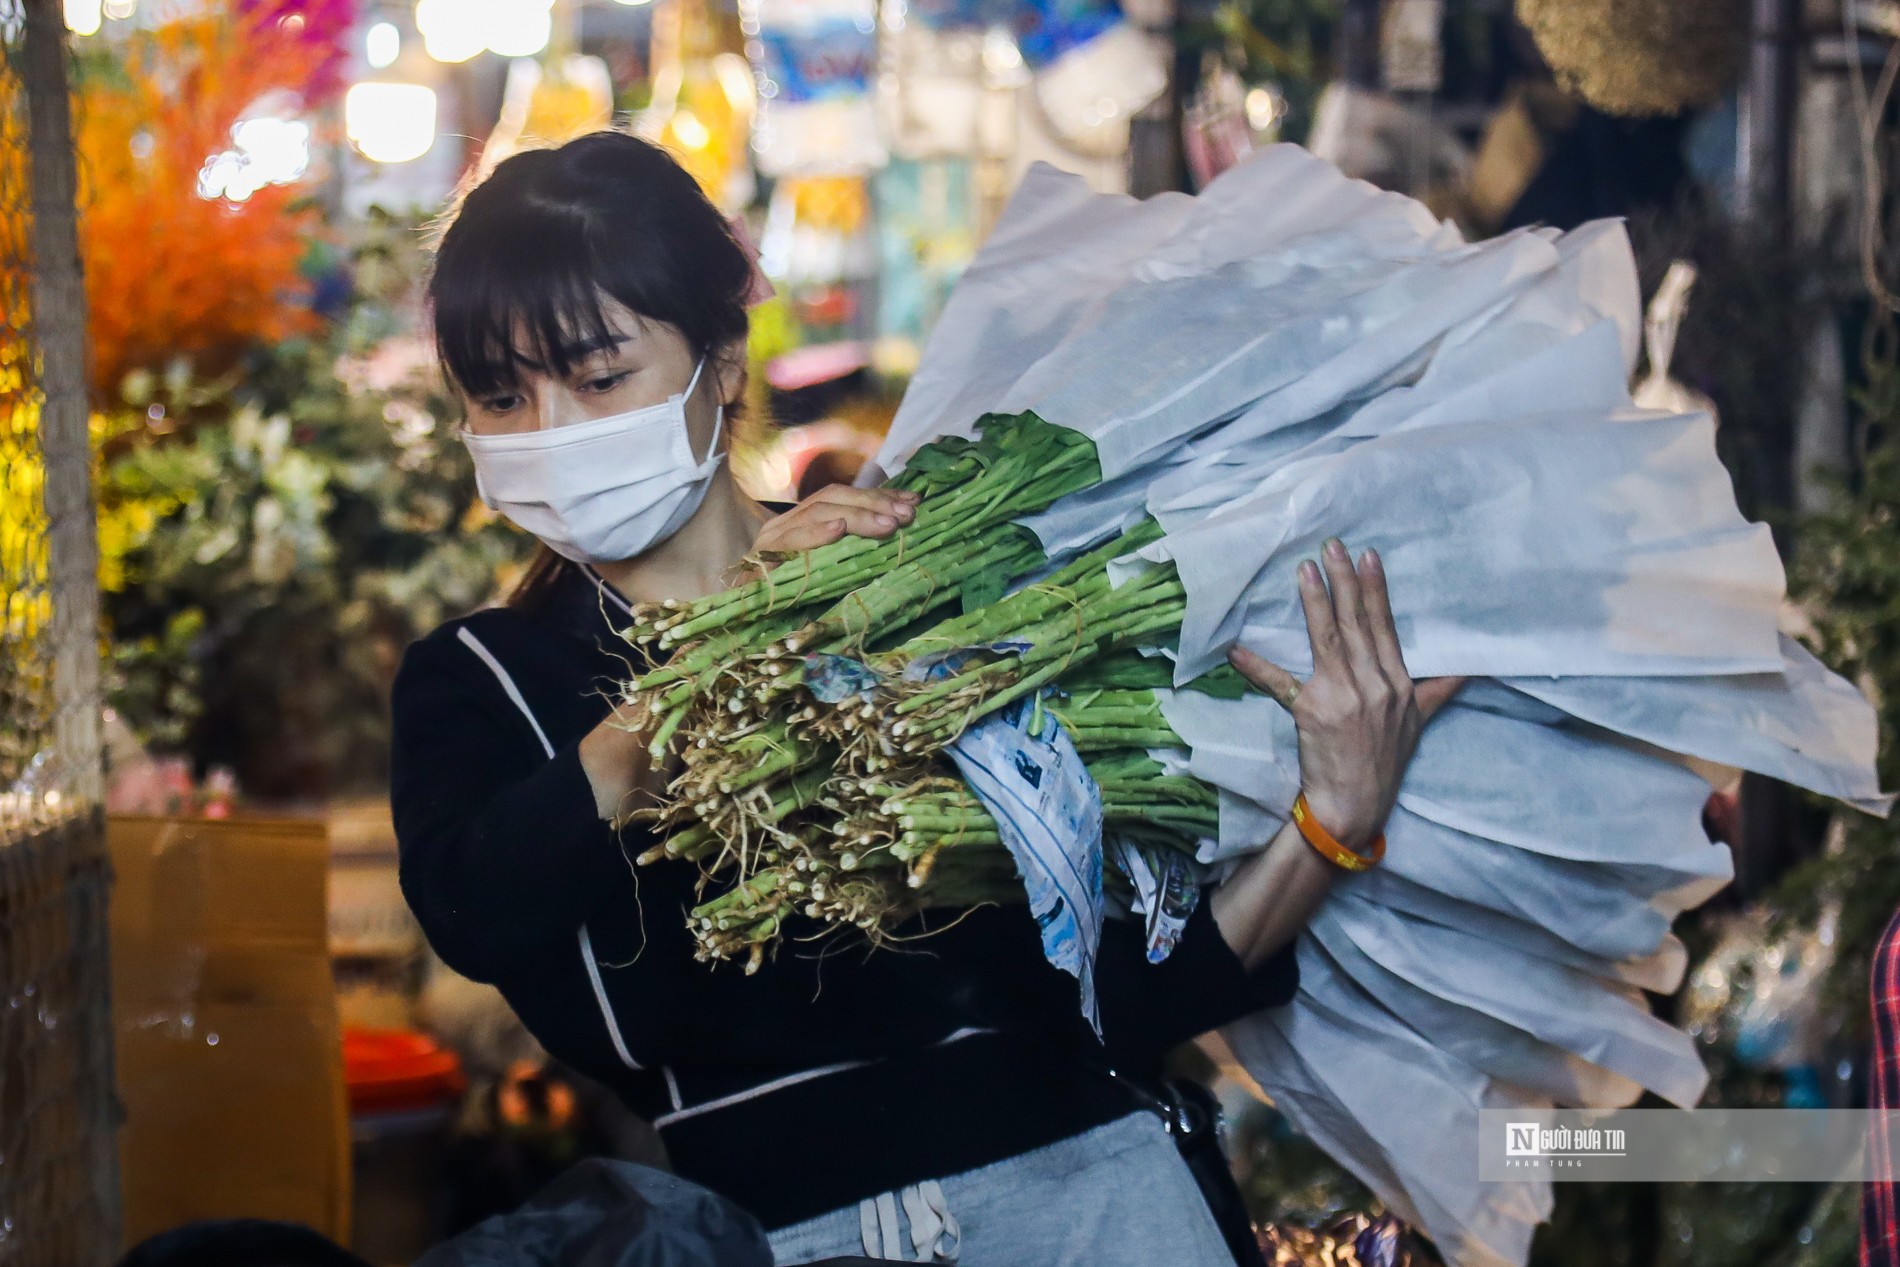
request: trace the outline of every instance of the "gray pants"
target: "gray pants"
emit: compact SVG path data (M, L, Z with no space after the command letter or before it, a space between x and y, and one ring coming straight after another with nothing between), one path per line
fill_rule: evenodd
M1156 1115L1139 1112L1079 1136L994 1164L871 1199L774 1232L769 1239L779 1267L850 1255L902 1261L953 1263L975 1267L1232 1267L1233 1260L1185 1164Z

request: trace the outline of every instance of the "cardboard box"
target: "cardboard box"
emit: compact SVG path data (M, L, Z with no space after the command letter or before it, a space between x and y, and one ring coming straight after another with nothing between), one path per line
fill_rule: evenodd
M326 901L329 848L322 821L242 819L216 820L115 816L108 820L108 842L117 878L111 903L117 1074L125 1113L120 1147L127 1244L195 1218L257 1217L299 1221L347 1244L350 1201L349 1131L337 1007L331 978Z
M415 998L421 987L426 948L423 935L400 890L398 849L387 797L375 797L333 803L327 814L330 841L329 940L341 1016L345 1025L376 1029L411 1028L415 1022Z

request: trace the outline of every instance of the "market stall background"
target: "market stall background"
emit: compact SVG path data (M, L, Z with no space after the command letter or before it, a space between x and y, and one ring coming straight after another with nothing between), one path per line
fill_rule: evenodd
M1027 166L1049 160L1110 191L1194 190L1265 142L1300 140L1356 175L1411 193L1473 234L1628 214L1648 294L1679 258L1697 269L1670 362L1650 375L1707 397L1745 510L1777 524L1816 649L1880 700L1888 738L1900 682L1892 527L1900 470L1882 444L1900 409L1891 308L1895 21L1880 5L1820 6L1797 26L1791 5L1486 3L1481 0L1183 0L1183 4L869 0L421 1L315 0L66 0L82 262L110 787L51 772L56 754L89 750L53 724L54 612L70 648L87 600L49 603L74 510L39 483L58 457L53 384L32 381L36 333L14 319L0 342L8 398L0 437L8 660L0 783L17 802L67 794L82 811L329 821L330 947L346 1025L434 1029L474 1078L445 1132L443 1200L410 1234L436 1234L513 1203L583 1150L651 1151L652 1137L543 1061L481 994L433 969L393 886L393 843L378 812L388 680L408 639L499 594L526 556L525 541L478 502L417 317L430 221L462 181L516 148L626 125L671 146L756 245L776 294L753 310L751 397L738 467L762 497L849 477L873 450L947 293ZM1683 992L1655 1006L1698 1027L1718 1104L1853 1104L1863 1092L1866 950L1900 898L1888 824L1827 818L1778 788L1712 802L1711 829L1737 846L1738 884L1686 929L1699 960ZM1535 1262L1847 1262L1855 1215L1852 1189L1589 1190L1566 1185ZM1237 1166L1286 1261L1319 1261L1380 1215L1372 1197L1229 1080ZM10 309L23 312L31 276L25 180L10 179L0 208ZM17 1146L0 1148L0 1203L16 1210L37 1190ZM36 0L0 0L10 78L24 75L18 35ZM0 165L25 171L24 111L9 111ZM10 996L56 971L10 955ZM1742 39L1750 21L1783 37L1780 63ZM0 1062L35 1049L32 1029L0 1030ZM9 945L28 945L23 907L6 906ZM6 1143L28 1119L0 1096ZM1218 1053L1181 1055L1218 1080Z

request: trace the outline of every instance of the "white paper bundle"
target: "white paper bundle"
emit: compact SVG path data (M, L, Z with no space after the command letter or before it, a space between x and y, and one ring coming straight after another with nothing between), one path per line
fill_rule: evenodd
M1625 237L1611 225L1594 225L1551 242L1548 271L1490 303L1445 333L1437 343L1365 383L1333 366L1312 365L1305 373L1203 431L1196 438L1158 449L1135 468L1024 520L1054 558L1072 554L1153 512L1177 535L1209 514L1256 492L1262 472L1277 470L1294 458L1322 457L1389 429L1538 413L1547 406L1552 375L1566 376L1573 405L1607 411L1628 402L1619 377L1609 366L1631 362L1636 344L1634 271ZM1256 376L1241 388L1258 390L1269 380ZM1086 344L1083 331L1067 347ZM1466 302L1478 292L1467 283Z
M1487 1107L1628 1104L1646 1089L1687 1107L1706 1081L1690 1039L1651 1016L1642 992L1675 990L1687 964L1669 923L1732 879L1732 859L1701 827L1709 786L1688 760L1759 771L1884 813L1873 769L1875 722L1866 701L1778 631L1783 572L1766 529L1741 519L1706 417L1636 411L1625 390L1640 328L1634 265L1621 227L1607 223L1466 245L1414 203L1355 182L1285 145L1234 168L1198 199L1106 200L1047 170L1033 173L947 308L879 461L888 471L937 434L966 433L982 412L1028 410L1094 439L1105 482L1025 520L1053 558L1074 553L1152 515L1165 535L1116 573L1172 564L1188 591L1174 680L1184 686L1239 642L1302 675L1311 664L1295 569L1333 535L1383 555L1402 645L1412 673L1476 678L1427 730L1388 824L1384 865L1340 880L1300 940L1301 988L1292 1004L1229 1027L1233 1050L1292 1120L1435 1240L1453 1264L1522 1264L1551 1199L1548 1183L1479 1184L1477 1113ZM1215 875L1273 838L1300 788L1293 720L1264 696L1227 701L1182 688L1156 695L1183 747L1153 755L1219 789L1220 828L1198 857Z
M1568 412L1400 430L1268 473L1252 495L1175 530L1166 511L1159 516L1170 535L1143 555L1175 563L1190 596L1178 656L1181 681L1213 667L1235 639L1296 672L1311 669L1295 569L1333 536L1379 551L1392 582L1393 607L1408 665L1416 674L1685 676L1779 671L1781 660L1775 618L1784 591L1781 570L1769 532L1736 514L1707 419Z
M1429 1231L1446 1260L1461 1267L1519 1267L1526 1261L1536 1224L1549 1216L1553 1200L1549 1183L1478 1184L1479 1111L1549 1105L1548 1099L1489 1077L1424 1038L1343 976L1314 937L1299 944L1302 997L1297 1005L1261 1014L1224 1031L1245 1067L1296 1125L1367 1183L1396 1213Z
M1663 994L1671 993L1679 986L1687 966L1685 947L1671 934L1654 932L1654 926L1668 921L1655 907L1635 900L1627 888L1607 887L1602 901L1608 923L1627 913L1626 927L1619 934L1624 943L1592 936L1591 941L1606 941L1610 948L1599 951L1573 944L1542 921L1462 900L1452 893L1407 877L1405 872L1382 867L1354 880L1352 887L1360 898L1426 921L1475 933L1497 944L1513 945L1525 954L1573 967L1597 976Z
M1616 1009L1617 997L1595 987L1582 996L1591 1005L1569 1020L1573 1033L1539 1037L1538 1027L1495 1017L1495 1011L1511 1012L1511 1003L1469 998L1455 966L1449 971L1414 957L1435 948L1430 937L1408 937L1406 933L1432 930L1454 940L1462 935L1422 921L1409 925L1375 916L1355 928L1353 916L1365 914L1365 905L1343 897L1315 916L1309 936L1331 954L1336 965L1383 1008L1401 1017L1433 1045L1497 1079L1555 1099L1571 1102L1630 1104L1642 1093L1639 1084L1610 1070L1610 1059L1594 1064L1569 1054L1564 1043L1577 1043L1574 1031L1587 1031L1595 1041L1648 1017L1641 1008ZM1550 973L1526 972L1526 984L1548 985ZM1700 1072L1691 1055L1689 1067Z
M1878 740L1877 723L1871 708L1852 685L1826 669L1800 644L1784 635L1780 640L1782 663L1778 672L1725 677L1650 678L1580 677L1511 679L1507 685L1579 719L1667 750L1775 777L1882 815L1891 809L1894 797L1881 791L1874 769Z
M1552 264L1550 244L1532 233L1442 252L1426 248L1410 259L1356 254L1368 245L1392 255L1393 241L1365 242L1350 224L1300 237L1282 250L1223 265L1207 273L1130 281L1008 391L998 406L1004 412L1033 411L1048 421L1072 428L1094 439L1105 479L1133 469L1143 460L1278 389L1297 390L1308 403L1301 416L1314 417L1361 389L1407 366L1445 332L1513 292Z
M1336 238L1353 258L1363 260L1375 241L1417 255L1439 231L1435 219L1416 202L1353 180L1294 146L1279 146L1224 174L1197 198L1167 193L1147 200L1093 194L1083 181L1043 164L1033 165L977 258L966 269L929 340L874 466L894 474L917 447L943 434L971 435L982 413L1005 409L1011 389L1032 369L1059 378L1073 363L1059 360L1042 365L1059 344L1128 301L1130 287L1199 275L1268 251L1273 245L1342 225L1362 226L1358 239Z

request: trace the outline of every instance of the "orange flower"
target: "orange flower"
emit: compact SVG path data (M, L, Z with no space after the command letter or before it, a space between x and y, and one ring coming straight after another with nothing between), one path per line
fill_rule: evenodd
M126 373L183 358L203 377L226 370L249 346L283 340L311 329L317 320L306 308L309 286L298 265L321 226L319 212L295 186L266 186L241 203L199 195L199 178L207 160L231 148L231 128L266 95L309 82L324 53L285 28L267 7L238 15L215 7L134 36L120 65L83 75L74 101L81 186L81 247L85 265L96 400L113 402Z

